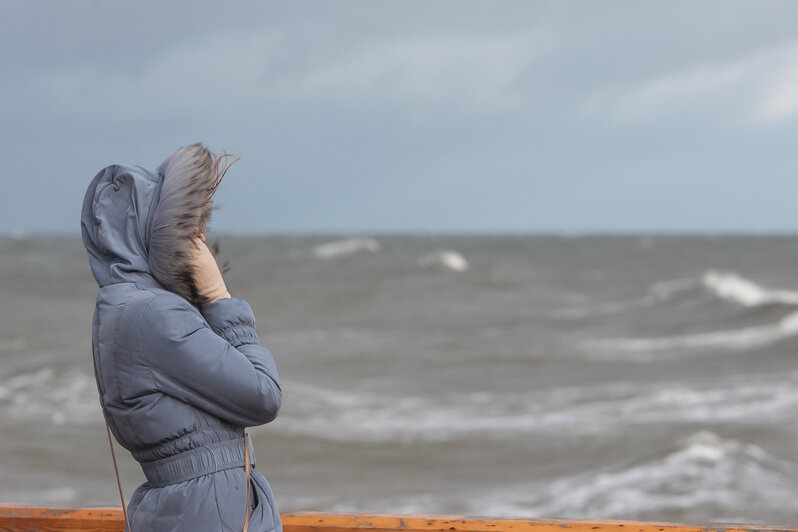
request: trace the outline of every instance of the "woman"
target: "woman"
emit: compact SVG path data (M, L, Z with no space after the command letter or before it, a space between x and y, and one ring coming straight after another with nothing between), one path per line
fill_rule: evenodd
M138 166L111 165L100 172L88 187L82 210L82 233L92 272L100 287L93 322L93 354L104 412L113 435L139 461L148 481L135 491L127 508L132 531L242 531L247 510L249 531L281 531L281 521L269 486L264 476L252 469L249 491L246 480L245 456L248 449L244 428L268 423L277 416L282 399L273 355L258 343L253 312L245 300L231 297L203 235L212 207L211 198L229 166L229 155L216 156L199 144L180 148L154 172Z

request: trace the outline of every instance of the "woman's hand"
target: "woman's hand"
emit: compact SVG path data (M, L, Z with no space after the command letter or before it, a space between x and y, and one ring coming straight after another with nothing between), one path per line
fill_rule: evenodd
M218 266L212 254L205 243L204 234L192 241L195 249L192 259L192 263L194 279L199 295L208 303L216 301L223 298L230 298L231 296L227 289Z

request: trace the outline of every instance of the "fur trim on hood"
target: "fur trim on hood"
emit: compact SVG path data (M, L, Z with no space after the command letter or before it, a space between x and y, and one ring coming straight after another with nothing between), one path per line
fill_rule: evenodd
M212 197L229 167L235 160L225 163L230 156L226 153L216 156L199 143L179 149L161 164L157 170L162 180L160 195L152 216L149 238L149 265L152 275L166 288L179 294L197 306L205 303L200 296L195 284L191 259L194 252L195 240L200 232L204 232L213 210Z

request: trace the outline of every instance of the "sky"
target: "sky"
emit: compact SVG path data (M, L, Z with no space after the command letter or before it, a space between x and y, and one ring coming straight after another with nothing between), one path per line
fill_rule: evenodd
M431 233L798 232L798 2L776 1L413 1L114 1L0 1L0 189L0 234L79 233L80 206L87 185L100 169L115 162L155 168L178 147L196 142L241 155L217 194L212 230L231 233Z

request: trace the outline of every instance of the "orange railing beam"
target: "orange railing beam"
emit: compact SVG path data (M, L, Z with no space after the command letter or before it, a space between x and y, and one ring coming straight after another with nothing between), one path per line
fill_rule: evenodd
M454 516L310 512L282 513L284 532L475 532L567 532L613 532L798 532L796 528L753 525L691 525L627 521L472 517ZM14 505L0 505L0 532L55 532L62 531L123 532L125 522L120 508L95 508L63 509Z

